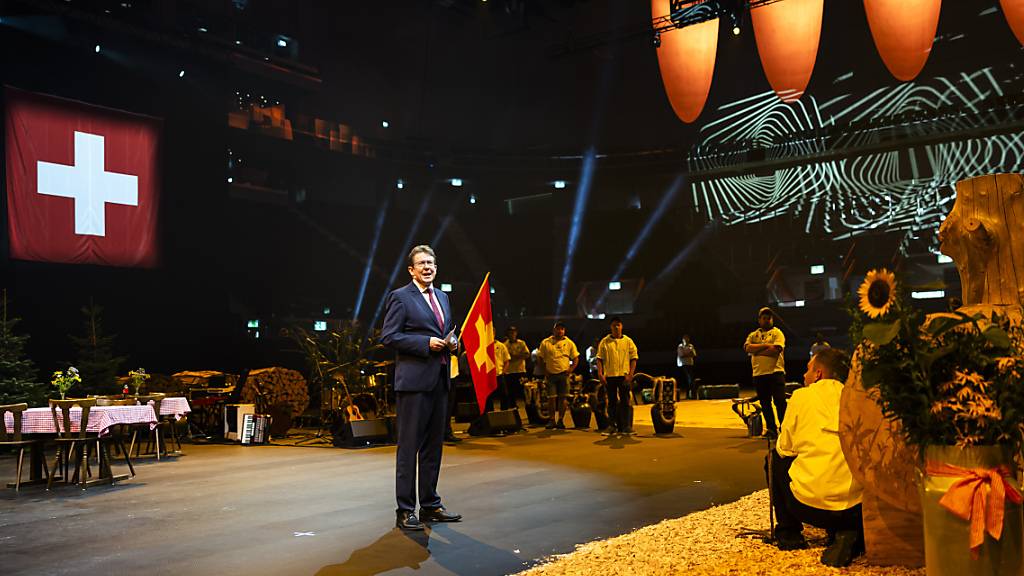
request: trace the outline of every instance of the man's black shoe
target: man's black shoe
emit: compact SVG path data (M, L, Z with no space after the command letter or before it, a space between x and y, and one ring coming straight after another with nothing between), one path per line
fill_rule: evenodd
M563 422L564 421L559 420L555 425L555 428L558 429L564 430L566 428Z
M461 521L462 517L461 515L449 512L443 506L436 508L421 508L420 511L419 518L421 522L456 522Z
M445 444L446 443L458 443L464 441L460 438L459 438L453 434L451 435L446 435L444 439Z
M556 426L554 420L550 421L546 424L545 429L555 429Z
M844 567L849 565L856 556L863 552L863 544L860 540L860 535L855 531L841 531L836 534L835 541L824 550L821 557L822 564L833 567Z
M412 511L398 511L397 513L396 526L401 529L407 531L422 531L426 528Z

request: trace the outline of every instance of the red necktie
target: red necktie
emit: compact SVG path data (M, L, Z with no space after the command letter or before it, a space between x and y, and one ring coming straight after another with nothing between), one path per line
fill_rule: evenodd
M433 292L432 288L428 287L427 290L428 297L440 331L443 333L444 329L444 325L441 313L436 299Z

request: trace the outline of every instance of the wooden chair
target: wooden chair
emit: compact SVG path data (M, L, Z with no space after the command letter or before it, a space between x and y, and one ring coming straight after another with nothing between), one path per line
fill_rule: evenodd
M49 490L59 468L62 472L61 478L67 483L79 482L84 488L88 471L88 461L86 457L89 443L96 439L87 435L87 428L90 409L95 406L97 402L95 398L80 398L82 399L50 400L49 403L57 436L55 440L57 447L53 470L48 474L47 489ZM78 432L72 432L71 408L78 405L81 409L81 415ZM73 454L75 458L75 470L74 475L69 482L68 471L69 463Z
M131 449L125 447L124 441L127 436L130 426L126 424L117 424L108 429L108 435L101 438L97 436L97 460L102 452L101 442L106 441L113 442L120 453L124 456L125 462L129 469L131 476L135 477L134 467L130 457ZM96 396L96 406L133 406L137 404L136 398L124 398L119 395L117 396Z
M157 420L157 425L153 428L147 440L147 450L146 454L151 454L149 451L151 445L157 461L161 460L161 455L166 453L166 448L164 444L166 439L161 437L161 429L168 428L170 423L160 416L161 403L167 394L159 393L154 393L146 395L139 395L134 397L140 405L152 404ZM136 438L139 427L133 434L132 445L135 449L136 457L140 456L141 442L136 445Z
M44 440L40 439L22 439L22 414L29 406L25 403L9 405L0 405L0 447L10 447L19 449L17 465L15 488L16 492L20 490L25 448L43 444ZM5 419L8 412L12 413L13 425L13 430L10 434L7 429ZM42 467L49 482L49 471L44 462Z

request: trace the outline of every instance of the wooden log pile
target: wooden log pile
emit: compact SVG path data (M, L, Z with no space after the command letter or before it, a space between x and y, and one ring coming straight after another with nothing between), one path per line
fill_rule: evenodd
M307 407L310 399L306 380L300 372L294 370L278 367L269 367L250 371L241 393L241 402L246 403L257 403L258 392L264 394L267 407L282 403L290 406L293 418L303 413Z

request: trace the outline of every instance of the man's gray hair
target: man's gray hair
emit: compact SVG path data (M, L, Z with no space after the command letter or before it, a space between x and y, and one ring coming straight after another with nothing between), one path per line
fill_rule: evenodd
M418 245L412 248L408 256L408 265L413 267L416 254L424 253L430 256L435 259L435 265L436 263L436 257L434 252L432 248L428 245Z

